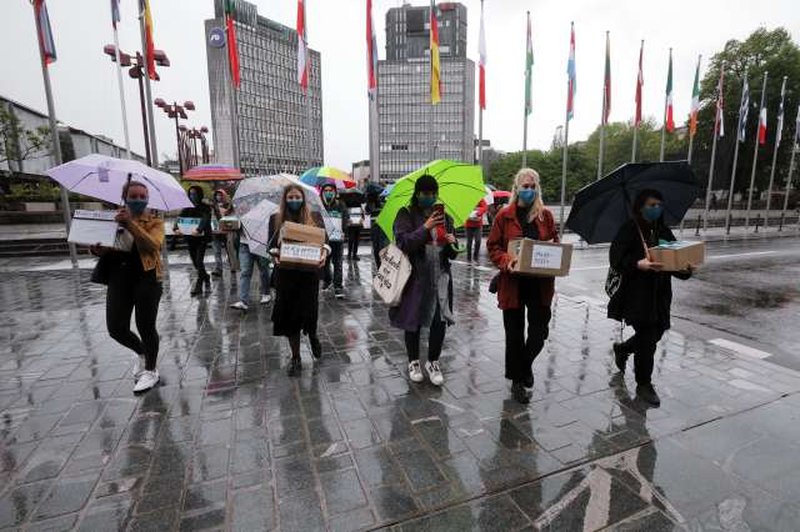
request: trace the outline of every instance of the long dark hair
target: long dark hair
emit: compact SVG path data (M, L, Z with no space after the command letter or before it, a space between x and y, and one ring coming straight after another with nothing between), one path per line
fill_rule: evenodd
M276 214L276 223L275 227L279 230L282 226L284 221L290 221L307 225L317 225L312 216L305 190L300 186L296 184L289 184L284 189L281 199L280 206ZM299 211L295 213L288 209L287 202L287 198L289 193L294 190L299 191L303 198L303 205Z
M425 174L420 176L415 183L413 194L411 198L410 205L413 207L419 208L417 196L419 192L436 192L438 195L438 183L432 175Z

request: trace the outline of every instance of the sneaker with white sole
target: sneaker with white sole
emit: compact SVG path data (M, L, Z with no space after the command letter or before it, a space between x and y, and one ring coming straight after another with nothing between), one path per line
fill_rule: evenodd
M136 354L132 355L133 359L133 366L132 370L134 382L138 381L144 371L144 360L143 356Z
M146 370L142 372L141 376L135 385L133 389L134 393L138 393L146 391L154 387L158 383L160 379L158 371L156 370L150 371Z
M436 386L440 386L443 384L444 380L438 361L431 362L427 362L425 367L429 377L430 382Z
M269 304L271 303L273 299L271 295L269 294L264 294L266 295L262 295L260 300L260 304L265 305Z
M423 382L424 378L419 361L412 361L408 367L409 377L412 382L418 383Z
M230 305L230 308L239 310L243 311L247 311L249 309L248 308L247 304L242 301L237 302Z

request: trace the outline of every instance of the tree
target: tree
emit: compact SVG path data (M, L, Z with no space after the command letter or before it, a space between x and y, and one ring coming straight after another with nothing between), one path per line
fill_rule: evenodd
M32 130L24 126L10 107L5 105L0 105L0 164L8 163L10 168L14 168L15 163L18 167L25 160L49 154L50 144L49 127L42 126Z

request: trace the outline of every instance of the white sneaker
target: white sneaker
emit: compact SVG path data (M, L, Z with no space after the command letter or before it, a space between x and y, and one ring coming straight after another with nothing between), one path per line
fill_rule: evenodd
M425 367L429 377L431 383L437 386L441 386L443 384L444 380L438 361L431 362L427 362Z
M151 371L146 370L142 372L141 376L138 381L135 385L133 389L134 393L138 393L146 391L154 387L158 383L160 378L157 370Z
M134 382L138 381L144 371L144 359L141 355L133 354L133 366L132 370Z
M273 299L271 295L269 294L264 294L266 295L262 295L260 300L260 304L265 305L271 303Z
M238 302L231 304L230 307L231 308L239 310L246 311L248 310L248 306L242 301L238 301Z
M424 378L419 361L414 361L409 364L408 369L409 373L409 377L412 382L418 383L423 382Z

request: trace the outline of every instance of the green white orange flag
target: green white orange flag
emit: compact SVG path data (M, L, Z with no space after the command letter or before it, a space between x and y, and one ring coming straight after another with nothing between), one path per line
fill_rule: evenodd
M666 90L665 113L665 127L667 132L673 132L675 128L673 102L673 73L672 50L670 48L668 71Z
M697 122L700 105L700 80L699 76L701 60L702 56L698 56L697 64L694 79L692 93L689 126L689 133L692 137L696 134L697 128Z

